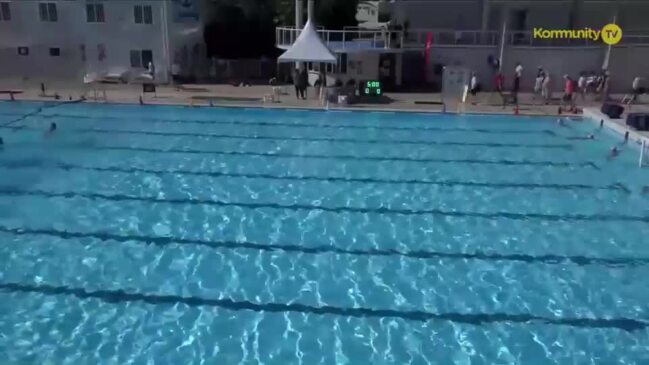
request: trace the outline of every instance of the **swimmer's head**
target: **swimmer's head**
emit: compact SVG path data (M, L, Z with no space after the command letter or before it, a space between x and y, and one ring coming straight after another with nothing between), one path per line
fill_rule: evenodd
M3 139L2 138L1 136L0 139L0 145L3 145L4 143Z
M57 128L57 124L53 122L50 125L50 126L49 130L51 131L55 131Z
M590 134L586 137L589 139L593 139L596 137L592 134Z

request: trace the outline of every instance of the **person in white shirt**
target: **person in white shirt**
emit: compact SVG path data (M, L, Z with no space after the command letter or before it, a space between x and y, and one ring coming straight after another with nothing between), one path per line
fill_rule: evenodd
M585 99L587 89L586 84L586 76L584 72L581 72L577 82L578 90L578 91L581 96L583 102Z
M534 92L533 99L535 100L537 96L541 95L542 94L542 90L543 82L545 78L545 72L541 66L539 66L537 71L537 75L535 81L534 88Z
M474 72L471 77L469 89L472 96L472 103L475 104L476 102L476 97L479 90L479 84L477 74Z
M629 103L633 103L637 100L638 96L644 93L644 88L641 87L641 82L642 78L640 77L635 77L632 82L632 96Z

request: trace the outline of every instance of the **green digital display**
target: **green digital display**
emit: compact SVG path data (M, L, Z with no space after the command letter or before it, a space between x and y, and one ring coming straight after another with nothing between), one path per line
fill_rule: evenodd
M364 81L361 85L361 94L365 96L378 96L382 95L382 83L379 81Z

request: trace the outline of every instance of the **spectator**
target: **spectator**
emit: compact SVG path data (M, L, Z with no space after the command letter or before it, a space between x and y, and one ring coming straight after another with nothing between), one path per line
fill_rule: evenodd
M293 82L295 89L296 98L300 100L301 90L301 80L300 82L301 77L300 70L296 68L293 72Z
M546 72L542 83L542 91L541 93L546 105L550 102L552 96L551 87L551 78L550 74Z
M575 83L573 79L568 75L564 75L565 84L564 89L564 94L562 100L562 105L569 105L569 111L574 111L575 106L574 103L574 99Z
M543 82L545 78L545 73L542 67L540 65L538 68L534 86L534 94L533 98L536 99L536 97L541 95L542 94L542 90Z
M472 75L470 82L470 87L469 89L472 96L472 103L476 105L477 94L479 90L479 83L477 75L474 71Z
M581 72L579 77L578 80L577 85L579 93L582 99L582 101L585 101L585 98L587 90L586 81L586 77L585 72Z
M303 68L300 74L300 83L301 95L302 99L306 100L307 98L308 77L308 74L306 68Z

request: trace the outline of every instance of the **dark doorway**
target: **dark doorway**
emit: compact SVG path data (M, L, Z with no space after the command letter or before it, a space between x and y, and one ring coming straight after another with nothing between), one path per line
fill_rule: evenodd
M141 53L142 59L142 66L146 68L150 64L148 63L153 62L153 55L151 50L142 50L142 55Z
M511 29L514 31L522 31L526 30L527 26L527 19L528 9L516 9L512 10L510 22Z
M514 33L514 38L513 40L514 44L524 44L530 40L525 38L525 34L519 32L527 30L527 19L528 9L516 9L511 11L510 18L510 25L511 31L520 33Z
M394 90L396 82L396 76L395 67L396 59L395 54L391 53L380 54L379 61L379 81L381 81L385 90L390 91Z

